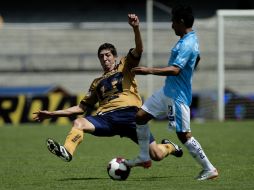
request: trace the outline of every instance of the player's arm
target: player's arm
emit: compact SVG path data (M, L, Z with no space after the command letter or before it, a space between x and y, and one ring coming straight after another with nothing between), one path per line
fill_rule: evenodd
M149 74L163 76L168 76L170 75L175 76L179 74L181 70L179 67L175 66L169 66L167 67L158 68L154 67L136 67L132 69L132 72L136 73L134 74L143 75L147 75Z
M42 120L56 117L69 117L73 115L78 115L83 114L86 110L86 108L82 105L77 105L66 109L53 111L44 110L40 110L36 112L32 113L35 115L33 119L36 121L44 121Z
M192 54L192 47L191 47L188 45L182 44L182 46L179 51L177 58L174 60L174 64L170 66L159 68L154 67L150 68L146 67L136 67L132 69L132 72L139 75L147 75L149 74L163 76L176 76L180 74L181 70L181 68L185 68L184 67ZM197 66L199 61L200 61L200 55L198 55L196 59L195 66L195 67Z
M143 44L141 35L139 25L139 19L137 15L133 14L128 14L128 22L133 29L134 34L135 38L135 48L131 50L132 55L137 58L140 58L142 54L143 50ZM133 67L137 66L139 62L133 62Z

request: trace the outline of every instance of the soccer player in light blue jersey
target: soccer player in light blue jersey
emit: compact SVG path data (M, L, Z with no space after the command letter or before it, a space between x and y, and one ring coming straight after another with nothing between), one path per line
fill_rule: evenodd
M161 89L157 91L149 98L145 102L136 115L138 141L140 148L140 153L138 157L132 160L127 160L125 164L132 167L137 166L141 166L146 167L151 161L149 154L149 132L148 121L154 118L159 118L163 116L167 117L169 121L169 128L174 128L180 141L181 141L190 153L202 167L202 170L196 179L201 180L212 179L218 176L218 170L212 165L198 141L192 136L190 125L190 107L192 99L192 78L194 70L200 60L199 43L195 32L192 28L194 22L194 18L191 7L182 5L172 8L172 27L176 35L180 37L179 41L176 44L171 51L171 55L169 59L167 67L159 68L137 67L131 70L136 74L145 75L149 74L162 76L166 76L165 84ZM166 138L162 142L163 144L170 143ZM180 147L176 146L176 153L179 148Z

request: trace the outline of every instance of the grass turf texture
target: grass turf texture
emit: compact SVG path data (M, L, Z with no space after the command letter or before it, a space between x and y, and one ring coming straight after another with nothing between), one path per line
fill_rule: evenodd
M194 135L200 142L209 158L219 170L220 176L215 180L204 181L200 182L193 179L199 172L200 168L182 145L184 152L183 158L177 158L170 156L160 162L153 162L153 166L149 169L137 168L132 168L129 178L125 181L114 181L109 178L106 171L107 163L113 158L117 156L122 156L126 158L132 158L138 153L138 149L136 145L129 140L125 138L114 137L110 138L100 138L89 135L85 135L84 140L78 148L73 160L69 163L64 162L50 153L47 149L45 141L47 137L51 137L60 142L64 142L66 136L70 128L67 126L49 126L35 125L7 126L0 127L0 189L16 189L20 190L39 189L45 190L50 189L112 189L119 190L123 189L134 190L150 189L169 190L215 190L254 190L254 151L253 147L254 141L254 121L238 122L233 122L229 121L224 123L212 122L206 122L202 124L192 123L192 130ZM176 143L180 144L174 132L168 133L165 122L151 122L151 129L158 142L163 138L169 138Z

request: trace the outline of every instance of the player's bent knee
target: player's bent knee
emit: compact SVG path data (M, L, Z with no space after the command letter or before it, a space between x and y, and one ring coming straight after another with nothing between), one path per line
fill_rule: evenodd
M150 144L150 156L152 160L156 161L160 161L165 157L162 151L159 149L157 144L155 143L157 142L154 142Z
M135 119L136 123L140 125L144 125L145 124L153 118L153 116L141 109L140 109L136 115Z
M84 118L78 118L74 120L73 123L73 128L75 128L79 130L83 130L85 127L85 123L83 119Z
M73 128L80 130L82 130L80 123L81 122L77 119L76 118L73 122Z
M95 129L94 125L87 120L88 119L82 118L78 118L74 120L73 124L73 128L75 128L79 130L83 130L81 131L86 132L90 133L94 131Z
M152 154L150 154L151 159L154 161L159 161L163 160L164 156L162 154L154 153Z
M136 115L136 116L135 120L138 125L143 125L145 124L150 120L145 117L141 115Z

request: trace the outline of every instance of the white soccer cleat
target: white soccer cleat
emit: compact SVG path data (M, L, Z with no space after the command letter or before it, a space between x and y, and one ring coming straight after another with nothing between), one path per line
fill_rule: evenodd
M202 170L198 176L195 178L200 181L205 180L213 179L217 177L218 177L219 174L218 173L217 169L212 170L208 171L210 170Z
M152 163L153 162L149 159L150 160L143 160L139 157L136 158L131 160L126 160L125 159L124 164L130 167L135 167L139 166L144 168L148 168L151 167Z
M62 146L57 142L52 139L47 139L47 142L46 140L48 150L53 154L59 157L63 160L67 162L70 162L72 159L72 155L66 150L64 146Z

